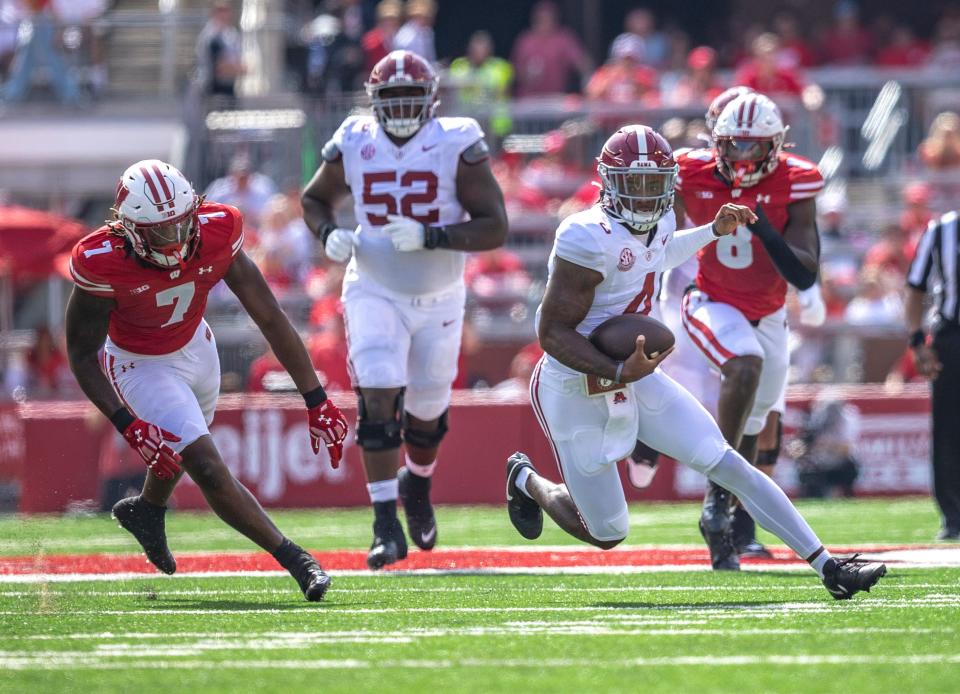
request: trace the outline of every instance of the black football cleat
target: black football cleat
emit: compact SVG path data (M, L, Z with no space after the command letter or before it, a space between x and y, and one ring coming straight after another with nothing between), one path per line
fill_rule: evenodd
M732 523L733 544L740 558L750 557L755 558L773 558L773 554L761 543L756 538L756 525L754 520L742 506L737 505L734 509Z
M437 529L434 511L429 496L432 479L413 474L408 468L404 467L397 472L399 498L403 505L406 518L408 531L413 542L422 550L430 550L435 546L437 537Z
M314 557L304 550L288 568L291 575L297 582L306 600L312 602L317 602L323 599L332 582L329 575L325 573Z
M406 538L402 527L398 519L394 518L377 519L374 523L374 538L367 559L367 565L372 570L377 570L406 558L408 553Z
M516 482L517 475L525 467L535 472L535 469L527 456L519 451L508 458L506 465L506 495L508 514L511 522L518 532L525 538L531 540L537 539L541 535L543 527L543 513L541 507L536 502L517 487Z
M871 562L859 558L860 554L855 554L851 557L844 559L831 558L823 567L823 584L834 598L838 600L851 599L857 592L864 591L869 592L871 587L875 585L887 572L886 564Z
M699 525L700 532L707 544L710 554L713 570L739 571L740 567L739 557L733 542L732 517L730 506L731 496L728 491L712 483L705 498Z
M121 527L131 533L141 546L148 559L157 569L170 576L176 572L176 562L168 547L165 532L165 519L166 507L157 506L143 500L140 496L121 499L113 506L111 514Z

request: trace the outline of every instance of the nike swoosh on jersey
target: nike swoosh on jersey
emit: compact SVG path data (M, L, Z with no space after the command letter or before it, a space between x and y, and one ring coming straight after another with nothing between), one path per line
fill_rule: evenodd
M437 146L437 142L433 144L429 145L423 145L422 147L422 151L426 152L432 149Z

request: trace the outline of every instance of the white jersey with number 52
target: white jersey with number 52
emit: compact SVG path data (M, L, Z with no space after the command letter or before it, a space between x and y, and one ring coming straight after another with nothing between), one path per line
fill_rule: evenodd
M387 215L399 215L415 219L428 226L455 224L469 218L456 197L456 176L461 154L485 135L476 121L470 118L437 117L427 121L415 135L401 147L394 145L373 116L351 116L344 121L331 139L341 151L346 181L351 190L358 227L355 254L347 269L347 280L352 277L374 282L394 292L410 295L433 293L461 285L463 281L464 253L447 249L397 252L382 228L388 222Z
M554 245L548 263L548 271L552 274L558 257L567 261L599 272L604 278L595 289L594 300L587 314L577 327L577 332L585 336L607 319L626 313L658 314L657 301L665 268L666 249L676 229L675 213L671 210L659 221L653 241L647 246L647 235L634 235L623 225L606 214L601 205L597 204L562 221L557 231ZM554 367L568 373L576 373L548 355L546 360ZM537 320L539 324L540 311L538 307Z

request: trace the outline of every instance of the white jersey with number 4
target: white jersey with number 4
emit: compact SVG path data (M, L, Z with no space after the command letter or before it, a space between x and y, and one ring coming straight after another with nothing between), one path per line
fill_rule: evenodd
M353 195L355 215L358 223L355 253L347 269L347 281L358 278L379 284L393 292L409 295L429 294L455 288L463 283L464 253L445 249L397 252L382 228L388 222L387 215L399 215L415 219L428 226L455 224L467 220L468 216L456 197L456 176L461 154L485 135L477 123L471 118L438 117L428 120L414 136L401 147L394 144L373 116L351 116L344 121L331 139L341 151L346 181Z
M636 235L606 213L601 205L597 205L570 216L561 222L548 263L548 271L552 274L558 257L573 263L599 272L604 278L595 289L594 300L587 314L577 327L577 332L585 336L607 319L626 313L658 314L657 303L665 261L666 249L676 230L675 213L671 210L659 221L653 241L647 246L647 235ZM576 373L547 354L546 361L550 366L567 373ZM538 307L537 322L541 315Z

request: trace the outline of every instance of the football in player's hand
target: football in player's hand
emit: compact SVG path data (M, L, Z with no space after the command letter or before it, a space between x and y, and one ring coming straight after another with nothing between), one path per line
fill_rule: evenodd
M590 334L588 338L597 349L616 361L624 361L635 352L637 336L645 335L644 353L650 358L673 346L675 341L673 333L667 326L653 318L642 314L624 314L608 319L595 328Z

